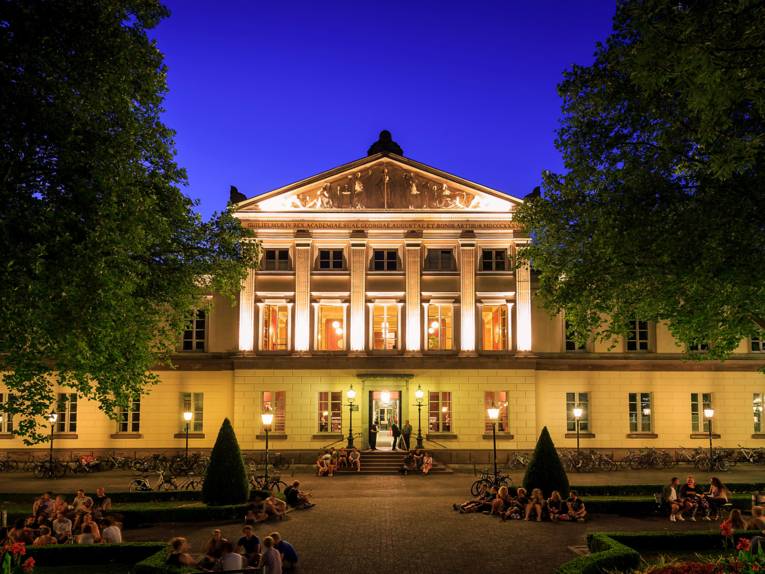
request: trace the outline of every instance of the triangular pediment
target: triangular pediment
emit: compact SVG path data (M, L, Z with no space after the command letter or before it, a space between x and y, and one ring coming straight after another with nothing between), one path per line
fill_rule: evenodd
M440 210L482 212L511 212L521 200L406 158L390 154L376 154L253 198L243 201L236 206L236 212L335 211L341 210L400 211L418 210L427 211Z

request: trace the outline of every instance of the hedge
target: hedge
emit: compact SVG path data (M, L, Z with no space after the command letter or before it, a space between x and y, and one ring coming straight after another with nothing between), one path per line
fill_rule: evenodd
M87 565L116 563L132 565L167 548L167 544L163 542L129 542L131 543L111 544L75 545L69 544L42 546L27 546L27 555L34 557L37 566L50 566Z
M556 574L600 574L604 572L628 572L639 567L641 559L640 554L635 550L604 534L588 535L588 545L592 554L579 557L564 564L556 570Z
M178 574L199 572L199 569L195 567L182 567L180 568L167 566L165 563L168 553L167 544L164 548L141 561L135 564L132 570L133 574Z
M575 489L580 496L622 496L651 495L662 491L663 485L652 484L632 485L572 485L571 488ZM765 483L731 483L726 485L732 493L747 494L751 496L754 492L765 491Z
M183 490L181 491L159 491L137 492L118 492L108 493L109 498L115 503L132 502L132 503L147 502L174 501L201 501L201 491L196 490ZM12 493L0 493L0 504L5 503L15 503L28 504L30 511L34 500L39 494L14 492ZM64 496L68 500L72 499L72 494L68 492L64 493L52 493L53 499L58 495Z

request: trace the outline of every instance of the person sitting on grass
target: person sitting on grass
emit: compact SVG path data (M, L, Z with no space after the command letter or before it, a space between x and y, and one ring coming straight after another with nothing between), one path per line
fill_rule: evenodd
M351 470L355 469L359 473L361 469L360 451L354 446L348 455L348 465Z
M462 513L473 513L478 512L491 511L493 502L499 492L496 487L493 486L487 489L476 499L469 500L461 504L455 503L453 505L453 509Z
M244 558L241 554L234 552L234 546L230 541L226 540L222 546L222 550L221 557L219 561L220 569L222 571L242 571L246 566Z
M747 523L747 530L765 531L765 520L763 517L763 508L758 506L753 506L751 511L752 515L751 519Z
M92 532L92 524L84 524L82 528L82 532L77 538L77 544L94 544L98 542Z
M103 542L109 544L117 544L122 543L122 533L118 524L113 520L109 518L104 520L104 527L101 534Z
M199 567L203 569L213 569L220 559L223 553L223 544L229 541L221 535L222 533L220 529L214 529L210 540L206 544L203 557L199 563Z
M423 457L422 466L422 473L427 476L432 469L433 467L433 458L429 452L425 452Z
M245 557L248 566L257 566L260 558L260 551L261 547L260 540L253 532L253 528L249 525L245 525L242 529L243 536L238 540L237 547L237 551Z
M186 538L181 537L177 537L170 540L170 551L165 561L165 565L176 568L196 566L196 564L189 552L189 546Z
M721 530L725 527L733 528L731 529L736 530L746 530L747 526L739 509L733 509L730 514L729 518L721 523Z
M298 556L293 546L285 540L283 540L278 532L274 532L269 535L274 541L274 548L280 553L282 560L282 572L291 572L296 569L298 561Z
M281 554L274 547L274 541L272 537L269 536L264 538L263 543L263 552L258 567L263 569L264 574L282 574L282 563Z
M525 509L525 515L524 520L529 521L532 512L535 513L537 522L541 522L542 518L542 508L545 502L542 491L538 488L534 488Z
M292 507L298 509L308 509L316 505L309 501L310 493L305 493L300 490L300 482L296 480L291 485L286 488L284 493L287 504Z
M678 477L672 477L671 482L662 489L662 503L668 507L670 512L669 519L670 522L682 521L686 520L682 517L682 512L686 505L679 497L678 490L680 482Z
M568 514L571 520L575 520L579 522L584 522L587 516L586 506L575 490L570 491L570 497L568 501Z
M567 504L562 498L559 491L554 490L546 502L548 514L551 521L557 521L562 515L566 515L568 510Z
M58 542L62 544L68 542L72 536L72 522L67 518L63 512L59 512L52 524L53 530L54 533Z
M96 542L101 542L101 533L97 523L93 519L92 514L85 514L83 517L82 529L87 525L90 526L92 534Z
M40 534L34 541L33 546L43 546L48 545L57 544L57 539L53 536L52 536L50 528L46 526L40 526Z
M503 485L498 489L496 497L492 502L490 514L495 515L502 515L509 509L513 501L512 497L510 495L508 487Z
M709 503L710 513L714 514L713 520L718 520L720 515L720 510L729 501L730 492L726 486L721 481L718 477L712 477L710 480L710 484L709 491L706 493L705 500Z
M269 497L265 499L265 511L267 516L282 519L286 518L287 505L284 501L276 497L272 491Z

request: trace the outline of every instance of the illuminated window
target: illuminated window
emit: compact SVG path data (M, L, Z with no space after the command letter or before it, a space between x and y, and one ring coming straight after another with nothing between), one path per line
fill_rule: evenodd
M372 270L377 271L397 271L399 267L398 260L398 254L396 249L381 249L373 251L372 266Z
M344 266L343 249L325 249L319 251L318 264L318 270L343 270Z
M488 408L493 406L499 408L499 417L497 421L497 432L509 432L509 414L508 399L509 393L506 391L486 391L484 403L485 427L485 432L492 432L492 422L488 415Z
M763 401L765 397L765 393L753 393L753 407L754 433L763 433Z
M565 324L565 349L567 352L574 351L581 351L586 350L585 345L578 344L576 340L572 329L570 323L566 319Z
M711 393L691 393L691 422L692 432L709 432L709 419L703 416L704 409L712 409L712 397ZM701 398L701 404L699 401Z
M345 349L345 308L341 305L333 305L321 304L317 306L316 345L317 350L326 351L340 351Z
M120 408L118 415L118 433L136 433L140 432L140 396L139 396L129 401L128 408Z
M629 418L630 432L636 433L639 432L652 432L652 400L651 393L629 393Z
M193 412L193 417L189 427L192 432L203 432L204 406L204 393L181 392L180 395L180 403L181 413L188 412ZM185 422L181 418L181 432L185 432Z
M12 416L6 412L6 406L10 399L10 394L6 393L0 393L0 433L11 433L13 430L13 423Z
M285 271L290 270L289 249L266 249L263 258L263 270L268 271Z
M334 392L320 392L318 404L318 422L319 420L318 432L323 432L342 433L342 391Z
M206 312L203 310L196 310L184 332L182 346L182 351L199 352L205 352L206 319Z
M483 305L481 308L481 316L482 336L481 338L482 350L489 351L501 351L507 349L508 333L507 306L503 304L496 305Z
M426 255L424 265L424 270L429 271L452 271L456 270L456 263L453 249L428 249Z
M626 351L649 351L649 340L648 321L630 321L627 334Z
M451 392L429 392L429 408L428 427L431 432L452 432Z
M504 271L508 270L507 251L502 249L483 249L481 253L481 271Z
M453 306L450 304L429 304L427 307L427 350L438 351L452 350L454 348L453 333Z
M57 398L57 411L56 432L61 433L73 433L77 432L77 393L58 393Z
M765 352L765 338L761 334L756 336L752 336L750 342L750 348L751 352Z
M267 304L262 306L262 328L261 349L265 351L286 351L289 347L289 330L290 310L288 305L275 305Z
M580 424L579 428L580 432L589 432L589 394L586 392L582 393L566 392L566 404L567 432L576 432L576 418L574 415L574 408L578 407L582 409L582 414L579 420Z
M273 392L269 391L264 391L262 397L262 412L271 412L274 416L272 425L270 430L276 432L285 432L286 404L286 391L280 391Z
M387 303L385 304L374 304L372 307L372 350L398 350L398 305L394 303Z

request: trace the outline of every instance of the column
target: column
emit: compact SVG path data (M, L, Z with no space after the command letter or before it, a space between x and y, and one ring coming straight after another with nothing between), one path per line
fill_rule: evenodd
M421 295L420 281L421 277L421 237L413 232L409 232L405 244L405 269L406 291L406 352L419 352L421 348L421 311L420 307Z
M308 352L310 348L310 318L311 314L310 295L311 263L310 259L311 251L311 243L310 234L306 231L298 231L296 235L295 250L295 317L294 321L295 351L300 352Z
M516 317L517 323L516 328L517 351L531 351L532 343L531 306L530 275L530 269L528 263L525 263L516 269Z
M255 327L254 323L255 307L255 270L250 268L240 291L239 306L239 341L238 345L239 351L246 352L250 352L254 350L254 345Z
M350 295L350 352L364 352L366 336L365 329L365 310L366 290L365 286L367 262L366 251L366 233L362 231L354 231L351 236L350 271L350 282L351 286Z
M474 353L476 348L475 341L475 329L476 321L475 314L476 306L475 283L475 268L476 264L475 257L475 234L471 231L463 231L460 238L460 307L461 311L460 332L460 350L464 353Z

